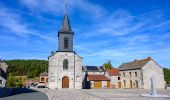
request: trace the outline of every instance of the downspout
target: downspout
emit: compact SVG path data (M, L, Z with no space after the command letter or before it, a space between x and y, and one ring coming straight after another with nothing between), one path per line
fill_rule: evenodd
M75 88L75 51L74 53L74 90Z

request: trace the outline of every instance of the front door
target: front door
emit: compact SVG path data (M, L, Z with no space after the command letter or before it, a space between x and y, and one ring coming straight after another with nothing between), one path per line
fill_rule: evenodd
M118 82L118 88L121 88L121 82Z
M110 88L110 84L111 85L109 80L108 82L107 80L107 88Z
M65 75L62 79L62 88L69 88L69 78L66 76Z
M130 80L130 88L132 88L132 80Z

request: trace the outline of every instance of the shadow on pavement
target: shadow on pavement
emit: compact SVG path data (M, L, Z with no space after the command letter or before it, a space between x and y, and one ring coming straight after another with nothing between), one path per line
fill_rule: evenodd
M1 88L0 91L0 98L5 97L16 95L26 93L38 92L37 91L26 88Z
M26 93L28 93L37 92L37 91L26 88L14 88L12 91L12 92L10 96L15 95Z

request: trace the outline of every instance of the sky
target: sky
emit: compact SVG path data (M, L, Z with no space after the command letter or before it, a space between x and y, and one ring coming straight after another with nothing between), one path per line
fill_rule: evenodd
M74 38L74 49L83 59L83 65L101 65L107 61L111 60L114 67L118 67L122 63L133 61L135 59L144 59L149 56L153 58L157 63L164 67L170 68L170 0L67 0L68 8L68 14L72 29L75 33ZM43 59L48 60L48 56L50 55L51 51L58 51L58 31L60 30L65 10L65 4L64 0L1 0L0 3L0 59L10 60L13 59Z

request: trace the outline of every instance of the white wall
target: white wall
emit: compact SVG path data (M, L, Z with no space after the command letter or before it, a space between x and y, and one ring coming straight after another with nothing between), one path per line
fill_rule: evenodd
M163 69L156 63L154 63L156 62L152 60L150 61L142 68L143 72L143 78L144 86L142 86L146 89L150 89L151 87L151 83L150 79L151 77L155 77L156 84L156 88L159 89L164 89L165 87L165 83Z
M58 89L62 89L62 78L65 76L69 77L69 87L70 89L74 88L74 60L75 62L75 88L77 89L81 89L82 87L82 58L72 52L58 52L53 55L54 56L49 57L49 61L48 76L49 77L48 86L49 88L53 89L57 88ZM63 61L64 59L68 59L68 70L63 70ZM76 81L76 77L79 76L79 81ZM54 81L51 81L51 77L54 77ZM75 57L75 61L74 59Z
M4 78L0 76L0 80L2 80L2 84L0 84L0 87L5 87L6 83L6 79L4 79Z

